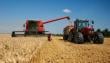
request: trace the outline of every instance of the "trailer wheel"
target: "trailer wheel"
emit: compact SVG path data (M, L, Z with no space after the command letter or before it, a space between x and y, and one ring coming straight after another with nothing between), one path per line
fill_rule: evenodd
M98 32L94 35L93 42L96 44L103 44L104 40L104 37L102 33Z
M12 36L11 34L12 37L16 37L15 32L12 32Z
M82 33L78 32L74 33L74 42L78 44L84 43L84 38Z

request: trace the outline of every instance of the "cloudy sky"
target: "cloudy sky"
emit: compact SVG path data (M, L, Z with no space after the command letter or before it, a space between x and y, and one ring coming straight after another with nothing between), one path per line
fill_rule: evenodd
M95 27L98 28L102 28L102 29L106 28L110 28L110 0L0 0L0 33L6 32L10 32L14 30L23 30L23 29L22 25L24 24L26 19L40 20L38 19L45 21L47 20L56 18L64 16L70 16L72 20L75 20L76 18L83 19L87 19L94 20L95 22ZM45 25L45 29L51 32L52 33L62 33L63 28L67 25L68 25L68 21L66 20L62 20L60 21L48 24Z

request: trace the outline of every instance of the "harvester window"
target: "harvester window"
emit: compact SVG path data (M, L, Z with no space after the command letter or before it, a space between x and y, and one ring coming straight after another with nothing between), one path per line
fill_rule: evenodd
M29 23L29 31L36 31L36 25L37 27L36 22L32 21L31 21Z

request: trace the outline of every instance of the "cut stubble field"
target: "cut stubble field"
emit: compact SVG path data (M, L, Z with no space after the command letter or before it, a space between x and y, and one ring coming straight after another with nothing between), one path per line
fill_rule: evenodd
M15 37L13 38L9 35L11 34L0 34L0 63L110 63L110 38L105 38L104 44L93 44L89 43L81 44L77 44L71 43L67 41L62 40L62 37L54 36L52 36L52 41L49 42L47 39L47 37Z

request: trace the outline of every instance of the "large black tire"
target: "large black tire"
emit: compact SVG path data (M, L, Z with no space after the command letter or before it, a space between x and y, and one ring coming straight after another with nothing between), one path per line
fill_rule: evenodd
M16 36L15 32L12 32L11 36L13 37L17 37Z
M24 35L26 38L27 34L28 36L29 34L30 33L25 31Z
M71 42L73 42L73 33L71 31L68 36L68 39L67 40Z
M78 32L77 32L75 33L74 34L74 42L78 44L80 44L84 43L84 38L82 33Z
M68 39L68 35L63 35L63 40L67 40Z
M103 44L104 40L104 37L102 33L98 32L96 33L95 34L93 38L93 43L98 44Z

